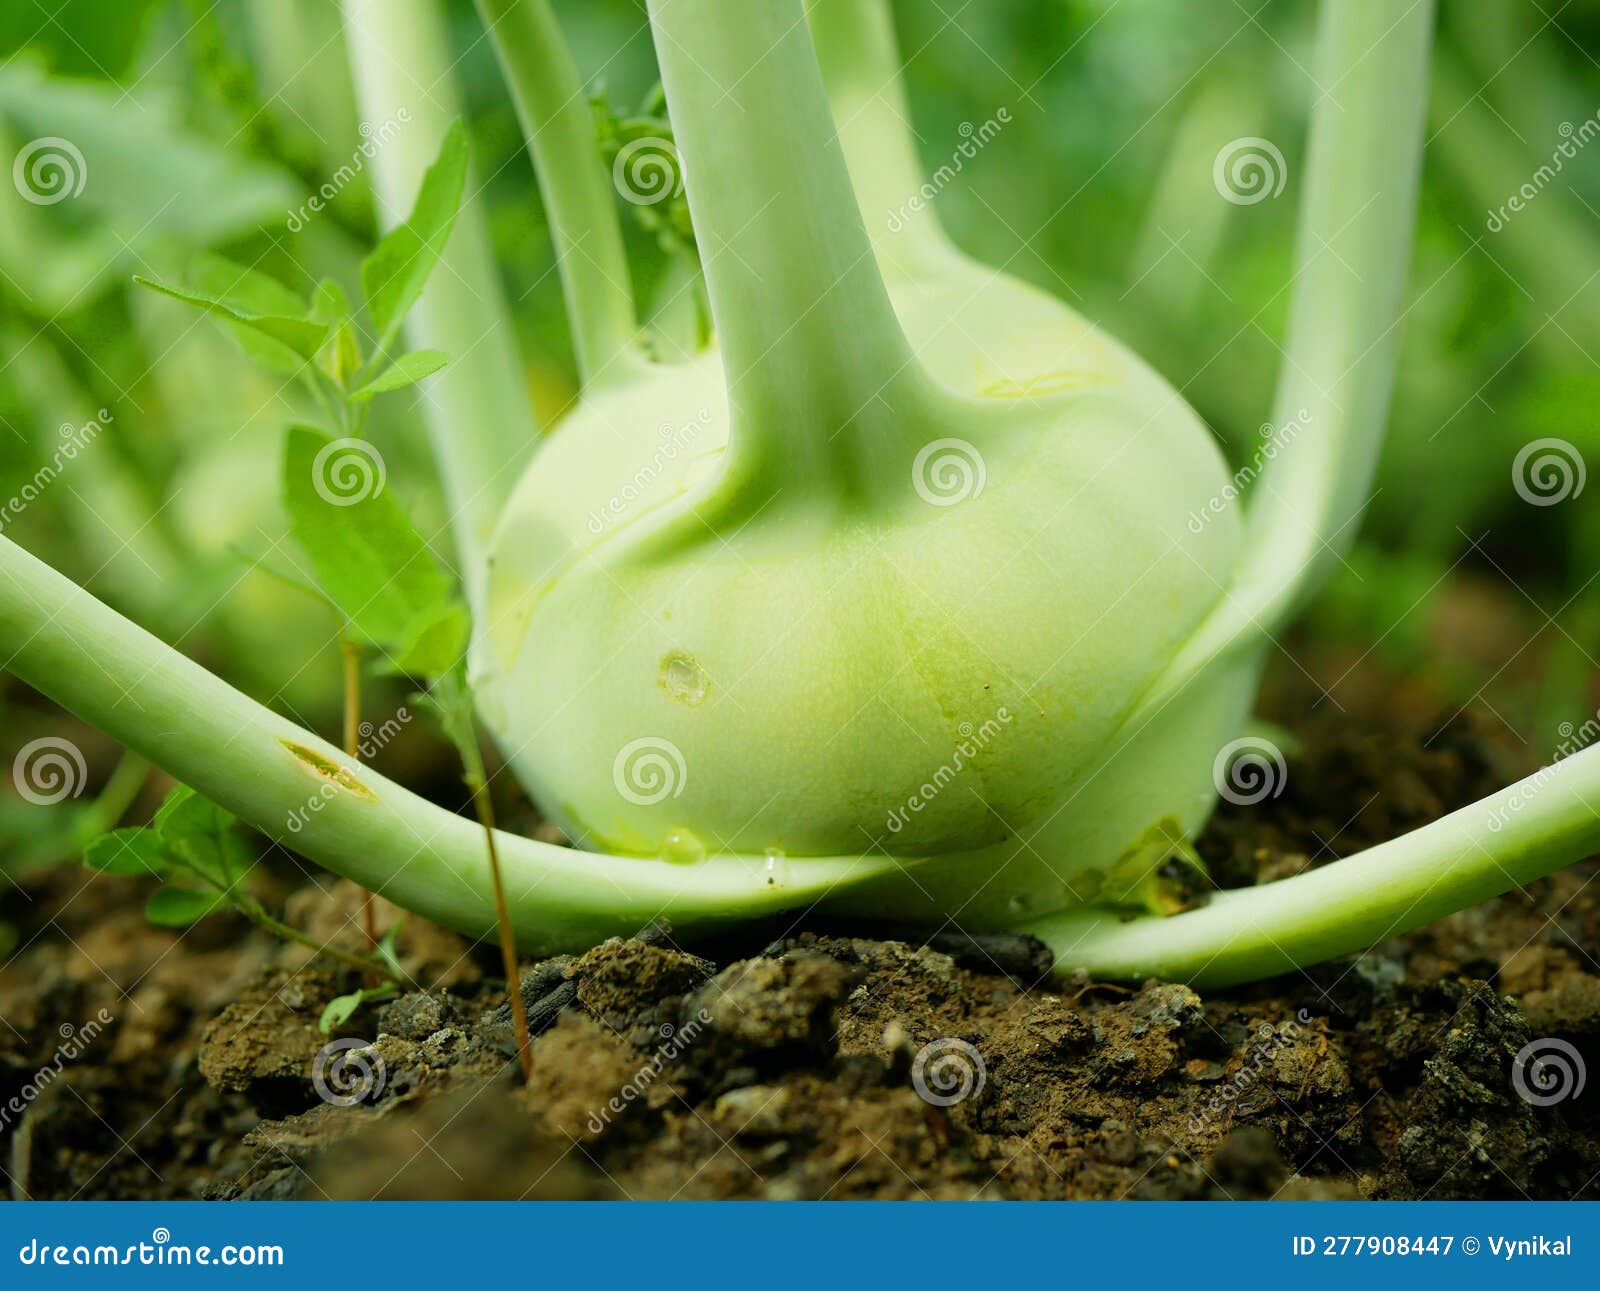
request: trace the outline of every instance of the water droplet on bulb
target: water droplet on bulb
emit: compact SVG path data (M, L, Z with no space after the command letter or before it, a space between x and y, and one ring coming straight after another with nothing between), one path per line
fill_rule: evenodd
M705 698L710 685L710 679L693 655L683 650L672 650L662 657L658 673L658 685L671 698L690 707L698 706Z
M660 855L662 859L673 863L688 864L701 862L706 858L707 850L703 840L692 831L684 828L678 828L669 832L662 841Z
M1007 904L1010 912L1015 915L1020 915L1028 909L1029 905L1027 898L1021 895L1017 895L1010 898Z
M765 850L764 878L767 886L780 888L786 886L787 878L787 862L786 853L781 849L774 847Z

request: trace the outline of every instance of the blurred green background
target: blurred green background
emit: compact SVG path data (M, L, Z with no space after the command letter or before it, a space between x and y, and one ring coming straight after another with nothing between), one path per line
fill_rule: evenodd
M197 251L214 248L303 290L328 273L350 283L375 234L372 194L363 174L313 219L289 219L361 142L334 0L8 0L0 14L0 159L17 159L42 137L71 140L90 179L70 200L36 205L0 183L0 499L14 496L57 459L64 435L106 409L108 428L3 529L31 550L259 698L324 731L336 719L338 670L327 615L251 566L283 543L276 468L283 424L311 414L298 390L253 368L228 337L178 304L131 288L132 273L179 281ZM1327 690L1374 666L1406 680L1426 707L1485 706L1548 757L1559 721L1581 724L1594 709L1600 630L1600 484L1555 506L1529 506L1513 487L1513 460L1527 442L1555 436L1600 465L1600 138L1577 151L1527 206L1492 232L1489 219L1600 107L1600 5L1577 1L1553 11L1511 0L1443 0L1416 253L1390 434L1361 541L1294 639L1279 671L1316 673ZM940 220L970 253L1054 291L1144 354L1185 394L1242 462L1268 413L1287 307L1316 7L1310 0L983 0L900 0L894 5L920 150L930 170L949 159L963 132L1006 108L1013 120L934 199ZM489 46L468 0L448 3L479 176L537 407L552 421L572 393L572 358L538 192ZM642 0L556 0L581 69L604 100L608 131L655 112L656 75ZM636 273L645 299L681 278L693 249L682 206L626 208ZM410 396L391 400L371 426L401 494L435 530L439 511ZM1222 200L1212 179L1218 151L1242 136L1266 137L1283 153L1289 180L1281 195L1244 206ZM15 858L61 851L60 814L20 811L7 783L0 798L0 847ZM0 754L61 723L60 717L11 681L0 695ZM116 752L83 734L102 782Z

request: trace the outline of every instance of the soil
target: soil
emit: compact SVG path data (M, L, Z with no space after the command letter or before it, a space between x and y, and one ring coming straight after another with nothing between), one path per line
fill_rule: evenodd
M525 969L521 987L537 1030L531 1083L518 1079L505 992L493 951L408 919L400 937L406 969L424 988L363 1008L333 1034L349 1043L323 1059L322 1008L356 979L246 926L215 917L180 937L145 923L133 883L65 866L35 876L0 904L22 945L0 975L0 1157L12 1195L40 1198L1594 1198L1600 1195L1600 1096L1519 1095L1512 1072L1525 1045L1560 1041L1591 1069L1600 1059L1600 891L1592 861L1353 958L1243 989L1198 993L1183 985L1045 981L1038 946L1020 939L943 937L927 945L814 919L756 926L721 944L679 948L664 927ZM1425 822L1526 772L1529 757L1498 725L1457 718L1438 729L1397 730L1405 698L1391 691L1301 728L1282 795L1253 807L1222 809L1198 845L1214 883L1238 887L1316 866ZM357 894L346 883L304 884L286 898L287 917L315 934L354 943Z

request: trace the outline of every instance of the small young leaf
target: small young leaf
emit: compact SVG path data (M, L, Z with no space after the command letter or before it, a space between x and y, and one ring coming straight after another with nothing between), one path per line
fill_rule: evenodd
M303 360L312 360L325 341L329 330L327 326L302 317L258 313L241 309L215 296L173 288L136 275L134 280L137 284L219 315L229 321L246 327L279 344Z
M395 659L416 657L415 667L436 662L441 649L436 634L419 648L419 634L444 620L456 602L454 583L394 497L378 488L363 488L352 496L336 488L337 454L342 449L376 451L330 439L309 428L291 427L286 440L284 495L293 533L307 555L325 592L340 608L359 634Z
M312 296L311 316L315 321L327 324L332 329L330 337L318 356L318 363L333 380L342 386L359 370L362 361L359 344L351 317L349 300L341 284L333 278L323 278Z
M154 827L171 856L205 882L223 891L234 888L245 876L254 863L248 845L238 831L235 818L219 806L183 785L172 792L155 817Z
M469 155L464 126L457 119L446 133L439 155L424 175L410 218L386 235L362 265L362 282L368 310L380 337L378 350L386 350L438 262L450 234L463 195Z
M387 998L395 994L396 988L391 982L375 987L365 987L333 999L325 1007L319 1019L319 1030L328 1035L335 1027L341 1026L351 1018L361 1006L370 1001Z
M447 354L436 350L419 350L403 355L375 378L349 395L352 402L365 402L379 394L408 387L422 380L445 366L451 360Z
M186 888L167 886L157 890L146 903L146 915L150 922L159 926L173 928L188 927L217 908L223 902L220 894L201 892Z
M126 828L113 831L92 841L86 849L84 859L86 865L103 873L126 877L167 876L173 867L170 856L157 831L147 828Z
M309 317L305 304L290 288L270 276L216 254L202 253L191 264L189 275L193 287L199 292L225 302L247 313L295 318Z
M406 675L432 677L447 673L463 655L470 632L470 618L465 606L457 600L438 605L421 615L391 653L388 671Z

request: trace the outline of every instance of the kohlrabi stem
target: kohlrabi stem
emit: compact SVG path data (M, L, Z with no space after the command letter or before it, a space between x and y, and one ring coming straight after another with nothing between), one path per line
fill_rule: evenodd
M440 263L408 320L407 331L415 347L440 349L452 357L449 366L430 379L423 407L434 456L451 514L459 568L476 621L485 622L486 548L493 525L536 440L536 426L474 179L469 174L468 189ZM377 131L389 120L403 123L395 136L376 149L371 164L384 228L406 219L422 177L458 111L451 79L454 63L435 0L344 0L346 31L362 118Z
M361 660L361 646L351 637L349 625L341 624L339 639L343 685L343 749L352 762L360 762ZM379 941L376 923L375 899L370 889L362 889L361 918L363 932L369 948L375 948Z
M949 245L929 203L912 212L909 203L925 182L917 151L888 0L807 0L808 17L825 87L867 230L874 241L881 262L895 270L909 273L948 250Z
M1152 702L1162 699L1221 653L1276 629L1314 592L1350 545L1368 494L1386 422L1396 358L1400 312L1409 266L1423 147L1433 13L1432 0L1387 5L1365 0L1322 0L1308 156L1300 178L1300 219L1287 340L1273 411L1276 452L1249 492L1243 557L1227 596L1180 655Z
M826 492L839 499L867 495L907 479L911 457L905 436L930 437L912 413L936 400L933 383L914 358L891 307L839 146L800 0L729 4L719 0L649 0L653 31L728 379L733 418L729 471L751 480L751 494Z
M626 377L634 368L638 322L615 192L600 159L592 109L548 0L475 0L510 88L548 214L583 386Z
M326 868L374 890L408 910L474 937L494 936L497 917L479 823L443 810L346 757L340 750L249 699L103 604L5 538L0 538L0 666L258 829ZM687 937L779 910L802 906L901 868L887 857L789 858L775 881L765 857L718 855L693 865L583 853L500 832L495 834L517 944L534 956L578 951L664 916Z
M1254 980L1359 951L1532 881L1600 850L1600 747L1574 754L1495 794L1403 836L1312 871L1252 888L1221 893L1200 909L1166 918L1138 918L1126 923L1103 911L1077 910L1049 916L1020 929L1043 938L1055 952L1058 975L1085 969L1093 976L1133 979L1155 976L1213 987Z

